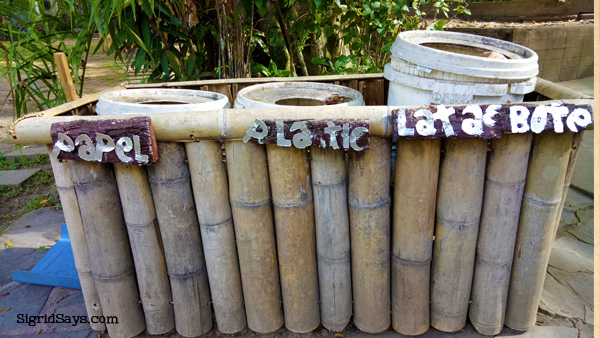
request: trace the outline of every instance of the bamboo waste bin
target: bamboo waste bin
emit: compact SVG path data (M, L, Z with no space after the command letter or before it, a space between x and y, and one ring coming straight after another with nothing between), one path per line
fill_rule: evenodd
M335 105L331 107L286 106L216 110L150 115L158 143L159 160L148 167L80 161L51 160L68 225L74 239L73 249L89 315L117 316L120 325L105 325L111 337L130 338L146 330L151 333L175 330L184 337L195 337L211 331L214 319L219 332L234 333L247 328L259 333L272 333L284 325L292 332L310 332L321 324L330 331L342 331L351 320L363 332L378 333L391 327L403 335L420 335L432 326L445 331L462 330L468 316L478 332L493 335L505 326L527 331L534 323L551 247L583 133L544 131L507 134L490 140L481 137L416 139L410 136L396 136L397 156L393 182L391 176L392 135L399 130L399 112L425 108L415 107ZM284 125L283 145L243 140L256 121L281 121L348 121L356 119L369 120L369 148L361 151L319 147L286 134L291 124ZM51 143L50 126L58 122L116 119L121 116L35 117L15 124L16 142ZM588 107L592 100L565 101L566 105ZM501 105L505 112L524 104Z

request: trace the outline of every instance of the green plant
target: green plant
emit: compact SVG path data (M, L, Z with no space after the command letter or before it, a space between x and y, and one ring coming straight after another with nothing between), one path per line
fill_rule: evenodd
M8 80L11 90L4 101L5 104L9 96L13 96L14 114L15 119L33 110L44 110L65 102L65 96L56 74L56 66L53 54L59 52L65 52L72 71L73 81L77 88L78 96L82 94L88 57L98 49L91 51L92 36L96 29L95 22L97 18L92 15L97 0L54 0L50 1L36 0L13 0L0 2L0 13L2 17L0 24L0 33L9 40L0 44L0 51L6 64L0 74ZM49 8L55 8L56 14L47 12L46 2ZM65 39L74 39L74 44L66 44Z
M290 71L286 70L279 70L278 71L277 66L273 60L270 60L269 66L267 67L261 64L256 63L252 64L252 73L258 73L265 76L266 77L285 77L290 75Z

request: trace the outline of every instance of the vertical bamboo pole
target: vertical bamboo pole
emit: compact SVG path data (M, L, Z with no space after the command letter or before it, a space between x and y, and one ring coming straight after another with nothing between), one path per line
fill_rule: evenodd
M117 184L112 165L93 162L72 161L69 166L78 201L88 247L92 272L102 308L104 316L114 316L118 318L119 324L106 326L110 336L116 338L130 338L145 330L144 315L141 307L133 260L121 206Z
M584 131L574 134L571 151L568 164L562 192L561 202L559 206L555 222L555 226L554 233L556 235L565 203L567 193L570 186L571 181L577 158L584 135Z
M361 330L368 333L376 333L381 332L389 328L391 323L390 306L390 187L391 155L391 139L385 138L371 137L369 150L358 152L350 151L349 170L349 186L348 199L351 236L352 284L353 291L354 311L353 323Z
M321 320L324 327L331 331L342 331L348 323L352 314L351 262L350 257L350 241L347 199L346 166L344 159L344 151L311 147L311 153L312 159L311 163L312 185L314 196L314 205L319 285Z
M157 335L166 333L174 329L174 320L171 291L169 283L164 255L154 205L146 171L144 167L134 165L114 164L122 208L133 255L138 284L146 321L146 328L149 334Z
M430 272L432 253L436 198L440 157L441 139L415 140L400 139L396 141L397 147L394 194L392 253L392 326L397 332L407 335L419 335L429 330L429 302Z
M294 148L279 147L275 144L270 144L266 146L269 166L269 174L272 190L281 286L283 302L285 327L292 332L303 333L311 331L318 327L320 319L317 269L316 258L315 230L310 171L306 150Z
M574 135L570 132L559 134L549 131L534 136L521 209L508 297L505 325L513 329L525 331L531 328L535 325L537 311L543 287L548 262L555 234L555 222L560 204Z
M253 143L244 143L240 141L230 141L225 143L229 185L230 201L232 209L244 299L247 317L248 327L252 330L259 333L269 333L277 330L283 325L283 318L281 310L281 297L272 214L270 201L269 180L264 146Z
M469 319L478 332L487 335L495 335L501 332L504 325L504 321L515 242L532 138L532 133L507 135L497 139L491 140L491 151L489 155L486 170L486 179L480 228L478 239L472 291L472 302L469 309Z
M93 279L88 249L76 194L67 161L60 161L51 155L54 146L49 145L48 150L54 176L68 230L75 263L79 278L88 316L90 318L94 316L102 316L102 311L98 294ZM96 331L104 331L107 327L102 323L90 323L91 328Z
M158 148L160 155L160 160L148 168L149 179L160 228L160 232L164 248L168 273L172 292L176 329L179 334L186 337L194 337L208 332L212 327L212 313L210 303L210 295L207 272L204 260L198 222L194 206L189 170L187 165L184 145L180 143L168 143L158 142Z
M200 141L186 144L186 150L188 157L194 197L200 228L215 315L219 330L224 333L234 333L246 328L246 317L243 302L242 290L231 210L229 202L227 175L220 142L212 141Z
M463 328L466 322L470 297L476 246L483 196L487 146L487 139L446 139L444 143L445 155L441 161L436 210L436 222L431 281L431 325L440 331L454 332Z

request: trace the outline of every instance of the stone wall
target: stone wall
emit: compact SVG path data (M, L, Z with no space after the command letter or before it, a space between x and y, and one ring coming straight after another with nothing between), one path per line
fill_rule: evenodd
M451 30L503 39L525 46L534 50L539 55L539 77L553 82L566 81L593 76L594 56L594 42L593 38L594 28L592 23L575 22L551 25L523 25L514 27L492 28L455 28Z

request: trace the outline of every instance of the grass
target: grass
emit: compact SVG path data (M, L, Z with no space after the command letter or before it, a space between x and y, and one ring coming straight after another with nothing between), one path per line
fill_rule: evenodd
M40 164L49 163L50 161L48 155L42 155L38 154L34 160L31 160L23 156L20 161L10 160L12 161L7 161L2 153L0 153L0 170L14 170L28 168L36 166Z

